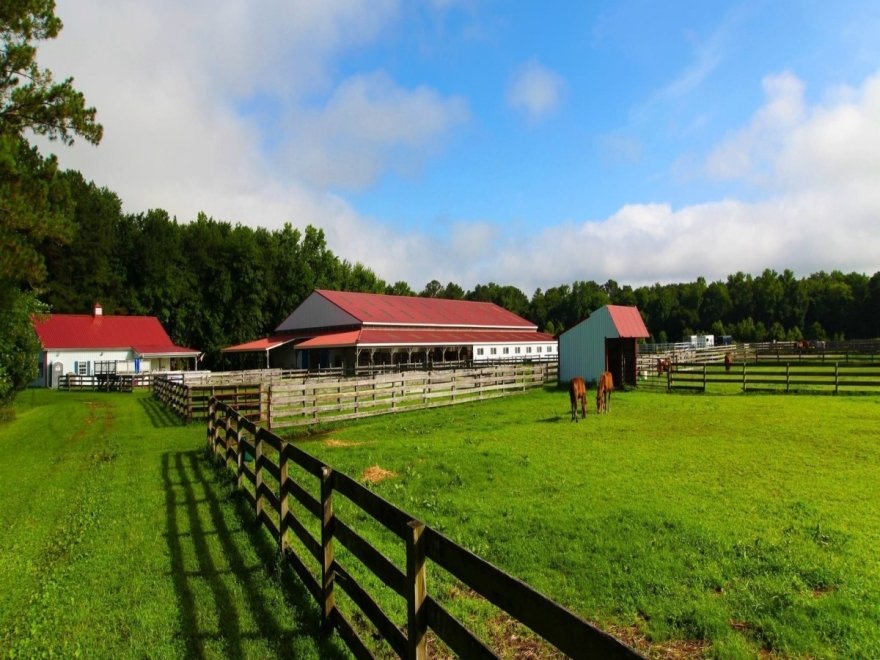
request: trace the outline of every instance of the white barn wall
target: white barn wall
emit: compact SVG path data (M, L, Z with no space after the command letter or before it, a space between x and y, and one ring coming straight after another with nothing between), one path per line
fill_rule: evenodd
M558 356L558 345L556 341L513 344L473 344L473 362L486 362L496 360L512 359L541 358L546 359L547 355L554 357ZM482 348L482 355L478 354ZM509 352L504 352L505 347Z
M73 373L78 362L86 362L88 366L88 375L94 374L96 361L121 360L133 360L135 356L131 350L106 350L90 351L63 349L53 349L41 352L40 356L43 366L43 376L36 379L32 385L39 386L48 386L47 375L55 363L62 363L62 375Z

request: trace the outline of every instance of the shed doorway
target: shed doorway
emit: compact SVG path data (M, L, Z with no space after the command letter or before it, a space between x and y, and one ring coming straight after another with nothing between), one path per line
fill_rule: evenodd
M605 370L611 372L616 390L626 385L635 386L637 377L636 370L637 363L636 354L636 340L629 338L605 338Z

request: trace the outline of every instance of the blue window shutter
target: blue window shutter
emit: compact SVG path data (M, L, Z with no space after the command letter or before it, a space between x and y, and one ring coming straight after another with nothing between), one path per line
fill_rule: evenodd
M74 374L78 374L78 361L75 361L73 370Z

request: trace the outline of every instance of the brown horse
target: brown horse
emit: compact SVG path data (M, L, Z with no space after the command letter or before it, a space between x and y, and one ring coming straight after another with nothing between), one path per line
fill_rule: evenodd
M727 352L724 356L724 360L725 372L729 372L732 366L733 361L733 357L731 352Z
M584 379L580 377L573 377L570 382L569 388L571 407L571 420L577 422L577 411L578 401L581 405L582 417L586 416L586 409L587 391Z
M614 389L613 377L611 372L607 371L600 374L597 383L597 413L608 412L610 411L611 394Z
M659 376L664 373L668 373L670 369L670 364L671 362L669 358L658 358L656 363L657 375Z

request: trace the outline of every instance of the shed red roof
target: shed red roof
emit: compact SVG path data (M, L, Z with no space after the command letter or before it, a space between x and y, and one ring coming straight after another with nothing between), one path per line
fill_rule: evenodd
M534 324L493 303L378 294L317 290L317 293L365 325L400 325L417 326L421 325L535 329Z
M174 344L156 317L148 316L133 316L53 314L34 318L34 327L44 349L132 349L137 353L143 355L197 355L199 351Z
M222 352L247 352L271 350L285 344L295 340L296 338L289 335L276 335L239 344L227 347L222 349Z
M607 308L613 323L618 332L620 338L648 338L650 335L637 308L632 306L607 305Z

